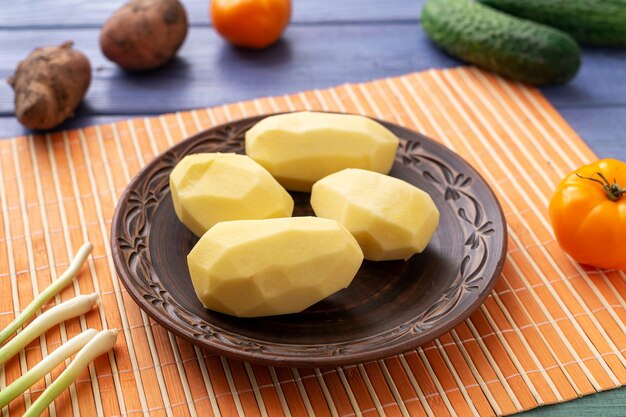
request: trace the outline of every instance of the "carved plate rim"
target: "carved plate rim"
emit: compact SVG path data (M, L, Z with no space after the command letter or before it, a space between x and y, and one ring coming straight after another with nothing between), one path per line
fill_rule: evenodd
M218 343L212 338L200 338L191 336L197 328L182 326L179 315L175 320L166 308L157 308L145 298L162 294L153 294L156 288L149 288L129 271L119 243L119 230L123 228L124 212L136 184L148 173L154 170L161 160L185 150L181 155L186 154L207 137L210 132L227 131L238 125L248 126L275 113L271 113L227 122L197 133L172 146L143 167L128 185L118 200L111 223L111 246L113 261L118 276L134 302L151 317L168 330L182 337L195 345L232 358L266 365L307 367L336 366L351 364L388 357L414 349L444 334L464 320L483 303L495 285L500 274L506 257L507 245L507 227L501 206L490 186L476 170L460 156L445 146L421 134L402 126L375 118L371 118L393 130L403 132L402 137L415 137L427 142L447 158L456 159L456 163L462 166L467 177L475 178L489 197L489 204L495 209L489 222L500 236L495 246L495 253L488 255L497 258L488 276L481 276L481 281L475 285L477 293L469 294L475 299L464 305L462 310L456 311L459 304L457 299L440 322L407 340L399 340L397 344L383 345L366 350L343 351L343 345L350 347L350 342L337 344L335 352L318 355L306 350L307 355L279 354L275 351L267 352L262 349L242 349L241 346ZM401 143L396 160L402 160L411 157L411 150L403 149L411 144L407 140ZM259 340L250 339L247 343L251 346L257 346ZM243 143L233 142L235 146L243 147Z

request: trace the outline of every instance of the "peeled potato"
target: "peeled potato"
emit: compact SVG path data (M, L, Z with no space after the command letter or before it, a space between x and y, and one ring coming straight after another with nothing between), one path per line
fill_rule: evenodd
M385 127L369 118L363 116L314 112L298 112L267 117L259 122L248 131L245 138L246 154L266 168L286 189L296 191L310 191L313 184L323 177L346 168L360 168L385 173L390 171L399 142L397 137Z
M440 213L428 193L400 179L361 169L347 169L325 177L313 186L311 197L311 204L317 216L336 220L347 228L357 240L363 251L365 259L376 261L384 260L407 259L414 254L422 252L430 241L438 225Z
M299 312L349 285L362 263L363 255L356 241L345 228L333 220L310 217L296 217L275 219L230 221L217 224L203 236L188 255L188 266L196 294L205 307L226 314L242 317L267 316Z
M197 235L201 236L215 224L222 221L246 219L260 219L291 216L294 204L293 199L277 181L260 165L245 155L212 153L202 153L185 156L176 166L170 176L170 187L175 211L181 222Z

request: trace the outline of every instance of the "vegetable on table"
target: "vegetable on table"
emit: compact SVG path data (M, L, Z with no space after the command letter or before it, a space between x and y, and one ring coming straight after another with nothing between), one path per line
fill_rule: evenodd
M362 168L386 174L391 170L400 140L388 129L379 123L364 116L349 114L338 114L303 111L270 116L263 119L246 132L245 139L246 154L263 166L288 190L309 192L315 182L328 175L346 168Z
M259 220L244 220L221 222L211 228L199 240L187 257L190 274L196 294L205 307L223 313L240 317L252 317L294 313L299 312L349 285L355 276L363 260L363 254L356 240L344 227L334 220L312 217L291 217Z
M557 187L549 205L549 214L555 236L563 250L579 263L602 268L626 269L626 163L613 159L603 159L591 164L583 166L566 176Z
M16 116L20 123L31 129L49 129L57 126L67 119L73 116L74 111L83 98L89 86L91 79L91 66L86 56L73 48L73 42L68 41L58 46L49 46L35 49L29 56L18 64L15 74L9 78L8 82L15 92L15 110Z
M0 333L0 345L4 343L10 336L32 316L49 300L57 294L70 283L77 274L87 258L93 249L93 245L88 242L81 246L65 272L53 282L43 291L5 328Z
M365 259L373 261L408 259L415 254L423 251L431 240L439 224L439 211L429 194L409 183L397 178L362 169L345 169L321 179L314 184L311 195L311 204L316 216L336 220L345 227L356 239L363 251Z
M71 385L82 371L97 357L113 348L116 342L118 333L117 330L103 330L94 336L79 352L70 364L26 411L23 417L37 417L66 389Z
M11 340L0 348L0 365L5 363L33 340L38 337L52 327L71 318L79 316L88 312L99 298L97 292L89 295L80 295L53 307L43 313L34 320Z
M186 10L179 0L131 0L115 11L102 28L99 39L101 50L106 57L128 71L139 71L152 69L162 66L173 58L182 45L186 37L188 29L188 22Z
M287 192L271 175L268 171L248 156L236 154L210 153L200 153L185 156L176 166L170 175L170 188L175 211L180 221L199 237L220 221L261 219L292 216L294 204L293 199Z
M580 47L572 37L564 32L541 24L511 16L470 0L427 0L421 12L421 24L432 41L450 55L518 81L536 85L560 84L571 80L579 70L581 59Z
M270 46L278 40L289 23L291 12L291 0L212 0L210 6L210 13L213 26L221 36L234 45L247 48L260 49Z
M32 368L0 392L0 410L2 408L25 391L37 381L42 378L58 365L65 360L78 351L90 341L99 332L94 329L88 329L69 340L39 362Z
M599 46L612 46L626 44L626 1L621 0L484 0L477 0L481 3L518 17L542 23L562 30L568 33L581 43Z

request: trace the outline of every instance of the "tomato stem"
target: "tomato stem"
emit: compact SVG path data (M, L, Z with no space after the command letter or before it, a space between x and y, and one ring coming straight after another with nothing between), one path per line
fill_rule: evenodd
M587 177L581 175L577 173L576 174L579 178L586 179L600 184L606 193L608 198L612 201L618 201L626 192L626 188L621 188L619 184L616 181L616 179L613 179L613 183L610 183L604 175L600 172L597 172L593 175L597 174L601 179L593 178L593 176Z

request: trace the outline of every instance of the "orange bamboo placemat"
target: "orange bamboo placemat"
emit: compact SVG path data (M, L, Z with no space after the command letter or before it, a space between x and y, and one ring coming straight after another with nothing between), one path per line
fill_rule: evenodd
M4 325L67 267L69 258L86 239L94 243L95 251L80 275L54 302L67 299L78 293L100 292L102 300L100 308L51 330L0 370L0 390L69 338L88 327L122 329L114 352L99 358L49 410L52 416L138 415L173 416L267 416L372 416L376 415L479 416L504 415L626 384L625 300L626 276L623 271L586 269L574 263L557 247L546 217L548 199L558 179L574 168L596 158L538 91L471 68L413 73L399 77L156 117L139 119L42 136L29 136L0 141L1 204L0 237L0 326ZM258 366L230 360L196 348L164 330L139 310L114 275L109 246L110 220L119 195L135 173L153 157L185 137L222 122L256 114L298 109L319 109L366 114L410 127L443 143L467 159L491 184L503 207L509 229L509 249L502 276L485 303L458 327L431 343L404 354L375 362L330 369L289 369ZM18 416L43 391L44 381L4 410L3 416Z

